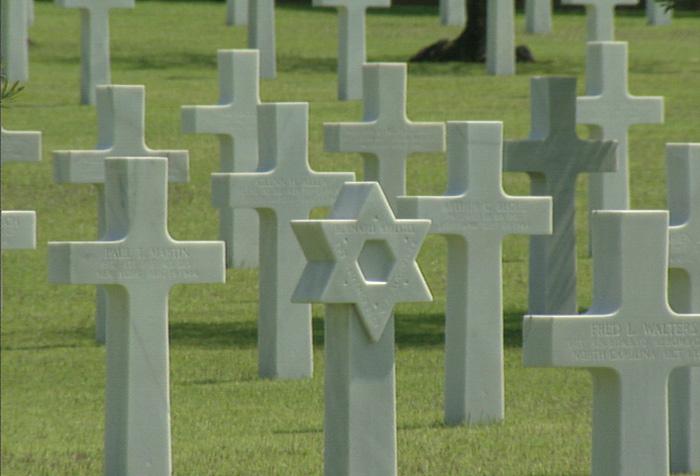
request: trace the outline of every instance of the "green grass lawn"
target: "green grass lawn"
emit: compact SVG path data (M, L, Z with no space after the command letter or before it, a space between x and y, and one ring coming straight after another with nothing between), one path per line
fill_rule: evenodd
M13 164L2 170L2 208L38 210L38 249L3 253L4 305L2 316L2 474L7 475L93 475L102 471L104 348L94 343L94 286L56 286L47 284L46 241L91 240L96 237L96 194L92 186L52 184L51 150L93 148L96 142L96 109L79 105L79 13L38 2L36 23L31 30L31 81L10 108L3 111L3 126L13 130L40 130L43 134L43 161L39 164ZM435 297L433 303L402 305L397 309L397 392L399 472L406 475L582 475L590 473L590 376L583 370L523 369L521 362L520 320L527 307L527 237L510 237L504 244L506 419L501 425L450 428L442 424L445 245L440 238L428 238L419 260ZM177 475L319 474L322 470L323 360L322 307L314 307L316 377L311 381L262 381L257 378L256 355L257 271L229 271L226 285L177 286L170 295L170 318L173 463ZM216 103L218 96L216 49L246 47L246 29L224 27L224 3L138 2L136 10L114 10L111 17L113 83L146 85L147 142L152 148L190 149L191 183L171 186L169 224L172 237L182 240L212 240L217 238L216 212L210 205L209 174L218 168L218 140L212 136L180 134L180 106ZM617 39L629 42L631 93L665 96L666 124L633 127L630 137L631 181L634 209L665 208L665 142L700 141L700 16L678 15L670 27L647 27L641 14L618 17ZM517 40L530 46L538 62L519 66L517 77L486 77L483 65L447 64L409 66L408 115L415 121L504 120L506 138L525 138L529 129L529 77L536 75L577 75L580 95L584 90L585 18L581 14L555 15L552 35L525 35L523 16L517 17ZM310 101L310 162L318 170L360 170L360 156L323 153L322 123L360 119L361 102L336 102L336 16L333 10L281 6L277 11L278 80L262 82L262 101ZM439 27L437 9L403 7L371 14L368 19L368 61L401 61L434 40L455 35L460 29ZM446 183L444 155L426 154L411 158L407 186L410 194L442 194ZM586 255L585 180L579 182L579 304L591 303L590 262ZM506 174L505 187L510 194L527 194L529 186L523 174Z

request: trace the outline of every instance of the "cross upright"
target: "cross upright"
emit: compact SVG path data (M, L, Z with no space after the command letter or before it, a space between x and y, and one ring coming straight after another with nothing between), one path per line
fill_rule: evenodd
M577 176L582 173L615 171L615 142L580 140L576 134L576 89L575 78L553 77L549 78L533 78L531 82L531 133L527 140L505 142L504 170L514 172L527 172L531 180L531 191L534 196L553 196L553 234L549 236L538 236L530 238L529 299L530 313L572 314L576 312L576 260L575 197Z
M526 0L525 4L526 20L526 31L529 33L541 34L550 33L552 30L552 0Z
M81 104L94 104L96 100L96 86L111 84L110 50L109 31L109 10L115 8L134 8L136 0L55 0L56 4L65 8L77 8L81 10Z
M363 66L364 79L363 100L364 107L363 122L324 124L324 136L325 150L329 152L360 152L364 160L364 181L378 181L391 205L395 208L396 196L405 195L406 161L410 154L422 152L440 152L445 150L444 123L411 122L406 116L406 65L402 63L376 63Z
M445 335L446 346L445 369L445 422L451 424L495 422L504 419L503 345L501 252L503 238L510 234L551 234L552 203L550 197L515 197L507 195L502 189L502 124L497 122L447 122L449 180L447 194L441 197L398 197L399 217L431 219L431 233L447 237L448 251L447 303Z
M309 304L292 304L291 299L296 283L303 270L305 261L301 250L296 242L289 221L295 219L307 219L313 209L332 205L343 184L354 179L354 174L318 172L311 170L308 161L308 103L261 104L258 108L259 128L260 166L257 172L218 173L212 174L212 194L214 208L245 208L258 210L260 217L260 303L258 329L259 373L261 377L289 379L310 377L312 373L311 308Z
M220 172L252 172L256 170L258 163L257 107L260 103L259 92L259 54L257 50L218 50L220 98L217 106L182 106L182 127L184 133L199 133L216 134L220 142ZM220 208L220 223L219 238L226 242L227 258L227 267L253 268L258 266L259 223L257 213L253 210Z
M499 75L511 75L515 74L516 65L515 56L515 3L511 0L492 0L487 2L487 27L486 50L486 69L488 74Z
M105 232L105 201L103 185L105 178L105 158L116 156L147 157L161 156L168 158L168 170L169 180L173 182L187 182L189 177L188 162L188 152L183 150L152 150L145 143L145 90L143 86L110 85L97 87L98 139L97 149L81 151L53 151L54 179L57 183L74 183L93 184L97 187L98 205L98 233L101 238ZM99 285L97 291L96 338L98 342L105 342L105 296L102 289Z
M447 26L464 26L466 19L466 3L461 0L439 0L439 7L441 24Z
M226 0L226 24L229 26L246 26L248 21L248 0Z
M106 365L105 474L140 474L167 476L171 475L170 440L168 330L168 295L171 287L178 284L223 283L225 279L224 246L221 242L176 241L171 238L167 230L167 159L157 157L139 157L105 158L106 230L104 241L48 243L49 281L54 283L103 285L108 294Z
M292 226L308 261L294 294L295 302L325 303L325 361L324 472L325 476L376 475L397 475L396 444L395 369L394 349L395 343L394 306L400 302L430 301L431 295L415 259L430 226L429 220L396 219L378 183L345 183L327 220L302 220L293 222Z
M668 201L670 216L669 241L669 263L670 269L669 280L669 298L672 308L679 313L700 313L700 142L690 144L666 144L668 187ZM669 390L670 394L669 416L671 472L690 473L700 472L700 387L700 368L685 367L675 370L671 375Z
M647 24L655 26L667 25L672 22L673 14L673 9L667 9L666 5L656 1L646 0L646 12Z
M580 315L544 315L526 316L523 325L523 356L525 366L588 368L593 376L593 431L592 472L594 476L615 474L621 476L667 475L669 470L668 409L667 387L669 375L675 368L700 365L700 347L696 344L700 331L700 314L678 314L669 307L667 296L668 246L668 213L652 211L596 211L593 215L593 304L587 313Z
M322 7L334 7L338 9L339 28L338 55L338 99L343 100L361 99L363 95L362 68L366 61L366 35L365 20L367 8L378 7L389 8L392 0L313 0L313 6Z
M3 0L0 6L1 10L1 40L0 47L4 73L8 82L12 83L16 81L25 82L29 79L28 38L28 10L25 4L26 0Z
M276 46L275 23L275 0L249 0L248 13L248 48L260 50L260 77L267 79L274 79L276 76Z
M617 141L617 171L612 173L592 173L589 179L589 210L620 210L629 209L628 128L635 124L663 122L663 97L639 97L630 95L627 88L628 55L626 42L589 42L587 48L586 81L586 95L577 98L576 116L578 124L588 124L594 126L592 138Z
M562 5L585 5L587 16L587 42L602 41L614 41L614 25L615 7L618 5L635 5L639 3L639 0L562 0Z

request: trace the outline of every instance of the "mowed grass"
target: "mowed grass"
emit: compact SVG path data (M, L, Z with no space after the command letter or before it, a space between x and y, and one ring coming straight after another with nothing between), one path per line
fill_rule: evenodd
M94 286L56 286L47 284L46 241L93 240L96 235L96 195L92 186L52 184L51 150L94 148L96 141L96 109L79 105L79 13L38 2L36 23L31 30L31 83L11 107L3 111L3 126L13 130L40 130L43 134L43 161L39 164L12 164L2 170L2 208L38 210L38 249L3 253L2 374L2 474L7 475L93 475L102 471L105 351L94 342ZM442 422L445 249L443 239L430 237L421 251L420 263L436 299L432 303L400 305L396 312L398 446L399 472L408 475L585 475L590 470L590 379L586 370L522 368L520 322L527 308L527 237L510 237L504 243L506 421L488 426L446 428ZM229 270L226 285L177 286L170 297L172 444L175 475L304 475L322 472L323 434L323 308L314 307L315 375L311 381L265 381L257 378L256 351L257 271ZM217 237L216 211L211 207L209 174L218 168L218 140L213 136L181 134L180 106L217 103L216 49L246 47L246 29L225 27L223 3L138 2L136 10L112 10L111 21L113 83L146 85L147 143L153 148L181 148L190 150L191 183L170 186L169 228L174 239L213 240ZM670 27L649 28L641 15L620 15L617 20L617 39L629 42L631 93L665 96L666 124L635 126L630 135L632 204L640 210L666 207L664 143L700 141L700 16L677 15ZM579 94L584 92L585 19L582 14L555 15L552 35L525 35L523 16L517 18L517 42L528 44L539 62L518 67L517 77L486 77L483 65L448 64L409 65L408 114L413 121L504 120L506 139L524 138L529 130L529 77L537 75L577 75ZM262 101L310 101L310 162L318 170L361 170L359 156L323 153L322 123L360 120L361 102L336 102L337 19L334 10L283 6L277 9L278 79L261 82ZM404 61L415 51L439 38L455 36L460 29L439 27L436 8L403 7L369 13L367 41L369 61ZM408 189L411 194L443 194L446 178L444 154L423 154L409 160ZM579 182L578 208L580 306L591 303L590 261L587 255L586 180ZM506 191L524 195L530 187L524 174L505 174Z

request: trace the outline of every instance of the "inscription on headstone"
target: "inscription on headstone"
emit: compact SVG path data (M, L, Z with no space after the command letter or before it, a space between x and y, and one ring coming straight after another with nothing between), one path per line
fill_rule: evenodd
M308 103L280 103L258 105L260 166L257 172L219 173L212 175L212 193L214 207L226 209L238 208L257 209L260 215L260 302L258 330L259 371L260 377L289 379L310 377L312 373L311 310L309 304L291 304L291 297L305 264L303 253L296 243L289 221L295 219L306 219L314 208L331 206L345 181L354 181L354 173L319 173L310 169L308 162Z
M218 106L182 106L182 125L184 133L200 133L215 134L219 137L220 147L220 172L254 172L258 165L258 140L257 107L260 103L259 94L259 56L257 50L219 50L218 55L220 97ZM227 266L238 268L253 268L258 266L259 219L255 210L222 208L220 212L219 238L226 242L227 258Z
M588 368L593 376L593 429L592 472L594 476L614 474L622 476L665 475L669 472L668 407L668 376L675 368L700 365L700 314L678 314L669 308L667 296L668 242L668 214L664 212L624 211L608 212L598 211L593 214L594 303L586 314L526 316L523 326L523 353L525 366Z
M700 314L700 143L691 144L666 144L668 187L668 200L670 215L669 244L670 248L669 257L670 272L669 291L669 301L675 312ZM700 367L687 367L674 370L671 375L669 388L670 396L669 415L671 471L679 473L693 473L700 472Z
M337 7L339 16L338 69L338 99L343 100L361 99L363 95L362 68L366 61L365 30L365 22L366 10L371 7L390 7L392 0L313 0L313 5L321 7Z
M105 474L136 474L167 476L171 475L168 324L168 296L170 288L177 284L225 282L224 245L220 242L189 242L172 240L167 230L167 158L110 158L103 160L107 217L105 241L48 243L49 281L54 283L102 285L108 294L106 362Z
M109 28L109 10L113 8L134 8L136 0L55 0L56 4L65 8L79 8L81 13L81 104L94 104L96 100L96 85L111 85L111 78Z
M349 183L344 185L328 220L306 220L293 222L294 231L309 262L294 293L295 302L325 303L325 369L324 475L397 475L394 340L394 322L393 309L398 302L430 301L431 295L415 260L430 225L428 220L397 220L377 183Z
M169 180L175 182L187 182L189 177L187 150L152 150L145 143L145 88L141 86L101 86L97 87L98 143L96 150L76 151L53 151L54 179L57 183L79 183L96 185L98 194L98 238L104 237L106 209L103 186L105 177L104 161L107 157L120 156L143 157L161 156L168 158L168 170ZM106 307L104 290L99 285L97 289L96 338L98 342L105 342L105 319Z
M551 234L551 197L511 197L502 190L502 124L494 122L447 122L449 179L447 195L440 197L398 197L398 209L400 218L422 218L431 220L431 233L443 235L448 239L448 270L447 285L445 381L445 422L450 424L498 422L504 418L503 337L501 254L503 237L512 234Z
M444 123L411 122L406 116L406 65L402 63L376 63L363 66L364 82L364 107L363 122L324 124L324 136L325 150L329 152L358 152L362 154L364 165L364 181L379 181L379 183L393 208L398 195L405 195L406 161L410 154L420 152L439 152L445 149Z
M535 236L530 239L529 297L530 313L572 314L576 312L576 244L575 221L575 196L577 175L584 173L611 171L615 170L615 142L580 140L576 134L576 89L575 78L532 78L531 134L527 140L505 142L504 171L527 172L531 180L531 191L534 196L553 196L553 234L549 236Z

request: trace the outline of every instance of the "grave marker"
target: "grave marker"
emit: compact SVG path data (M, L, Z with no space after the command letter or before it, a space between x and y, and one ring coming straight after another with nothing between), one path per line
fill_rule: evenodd
M331 206L344 183L354 180L354 174L318 172L311 170L308 163L308 103L279 103L260 105L258 109L259 127L260 166L257 172L217 173L212 175L212 195L214 208L240 208L257 209L260 214L260 301L258 331L259 373L261 377L289 379L311 377L313 368L312 355L311 308L308 304L291 304L291 297L305 264L303 253L296 243L289 221L295 219L307 219L314 208Z
M145 143L145 90L143 86L110 85L97 87L96 95L98 120L98 144L96 150L76 151L53 151L54 179L56 183L70 183L93 184L97 187L98 203L98 237L102 238L106 232L105 223L106 210L103 184L105 179L104 160L108 157L118 156L147 157L161 156L168 158L168 168L169 180L175 182L187 182L189 178L187 151L177 150L152 150ZM104 289L98 285L96 305L96 341L105 343L105 319L106 307Z
M445 149L444 123L411 122L406 116L406 65L402 63L376 63L363 66L364 88L364 107L363 122L355 123L336 123L324 124L324 138L325 150L329 152L357 152L363 155L365 181L378 181L391 205L395 206L396 196L405 195L405 183L406 161L410 154L421 152L439 152Z
M78 8L81 12L81 104L94 104L96 100L96 86L111 84L111 78L109 28L109 10L113 8L134 8L136 0L55 0L57 5L66 8Z
M668 25L672 22L673 14L673 10L671 9L667 10L664 5L654 0L646 0L646 7L645 5L647 21L649 25L658 26Z
M248 21L248 0L226 0L226 24L230 26L246 26Z
M639 0L562 0L562 5L585 5L586 9L587 23L587 41L614 41L614 25L615 7L618 5L634 5L638 4Z
M534 196L553 196L553 235L530 237L529 300L529 312L535 314L572 314L576 312L576 261L575 196L577 175L584 173L610 171L615 170L615 142L580 140L576 134L576 78L552 77L547 78L539 77L531 80L531 133L527 140L505 142L504 170L514 172L527 172L531 180L531 191Z
M35 9L34 0L27 0L27 4L26 2L27 8L27 23L28 27L30 27L34 24L35 18Z
M700 314L700 144L666 144L668 186L668 199L670 215L669 242L670 247L669 258L670 271L669 300L674 312ZM671 472L695 473L700 471L700 367L675 369L671 374L669 391L670 395L669 415ZM696 345L700 346L700 338Z
M589 42L587 46L586 81L586 95L577 98L576 119L578 124L594 125L591 135L594 139L617 140L617 171L610 173L592 173L589 179L589 210L622 210L630 208L629 199L628 130L633 124L663 123L663 97L640 97L630 95L627 88L628 55L626 42Z
M429 220L408 220L396 219L377 183L349 183L344 185L328 220L306 220L293 222L292 226L309 262L294 293L295 302L325 303L325 369L324 475L393 475L397 474L393 307L400 302L430 301L431 295L415 260L430 225Z
M596 211L593 215L594 303L585 315L526 316L523 326L523 353L525 366L588 368L593 376L593 437L592 472L594 476L615 474L621 476L667 475L669 470L668 409L667 385L670 372L675 368L700 365L700 313L679 315L669 308L667 298L668 240L668 214L664 212L634 211Z
M275 4L274 0L249 0L248 11L248 48L253 49L258 49L260 57L260 77L273 80L276 76L276 51L275 28Z
M21 249L36 249L36 215L34 211L9 211L3 210L0 214L0 250ZM8 131L0 126L0 164L4 165L10 162L38 162L41 158L41 133L32 131ZM2 304L2 300L0 295L0 307Z
M168 311L168 295L171 287L178 284L209 283L223 283L225 279L223 242L173 241L167 230L167 159L150 157L110 158L104 160L106 211L107 209L105 241L48 243L49 282L56 283L101 285L107 291L109 308L107 326L106 365L105 474L134 474L169 476L171 472L169 390Z
M502 124L494 122L447 122L449 180L447 194L441 197L398 197L399 216L403 218L422 218L431 220L431 233L443 235L448 239L445 381L445 420L447 424L473 424L494 422L504 419L502 278L501 269L503 238L510 234L540 234L551 233L552 202L550 197L515 197L505 194L502 188Z
M486 54L486 68L488 74L497 75L515 75L515 36L514 29L515 3L511 0L491 0L487 2L487 31Z
M28 24L27 7L24 0L2 0L1 7L1 30L2 36L0 44L3 70L8 82L12 83L16 81L23 82L28 81L29 75L28 42Z
M525 0L526 24L526 31L529 33L543 34L552 32L552 0Z
M220 144L220 172L254 172L258 165L258 138L257 107L260 103L259 94L259 56L257 50L218 50L220 98L217 106L182 106L182 127L184 133L205 133L218 135ZM259 220L255 210L222 208L220 212L219 239L226 241L227 267L246 268L258 267Z
M441 24L447 26L463 26L466 22L466 2L462 0L439 0L439 7Z
M389 8L392 0L313 0L313 6L324 7L336 7L338 11L339 26L338 31L339 38L338 45L338 99L343 100L359 99L363 97L363 66L366 62L365 29L365 22L366 10L371 7L378 7Z

